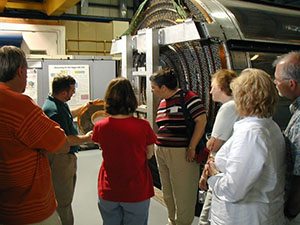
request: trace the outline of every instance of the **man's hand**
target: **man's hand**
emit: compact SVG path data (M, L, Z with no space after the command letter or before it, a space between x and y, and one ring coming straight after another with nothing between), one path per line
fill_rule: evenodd
M93 130L90 131L85 134L86 138L86 142L91 143L93 143L92 139L91 139L93 134Z

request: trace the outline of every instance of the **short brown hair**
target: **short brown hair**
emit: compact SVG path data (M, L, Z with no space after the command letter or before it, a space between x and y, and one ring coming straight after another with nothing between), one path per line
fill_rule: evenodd
M234 99L236 104L237 112L240 116L244 117L251 116L256 116L260 118L264 118L271 117L274 111L275 105L278 99L278 94L276 88L270 75L264 71L259 69L244 69L238 77L233 80L230 86L232 90Z
M54 76L52 83L52 94L58 95L59 94L64 91L69 91L71 87L71 85L75 85L76 81L75 80L72 76L68 75L58 74Z
M105 94L105 110L108 114L113 115L119 115L117 114L127 115L134 112L136 110L137 106L137 101L134 92L130 83L127 79L122 77L118 77L118 78L113 79L109 84Z
M217 82L217 86L228 96L232 96L232 91L230 87L230 84L233 79L237 77L237 75L234 70L222 69L217 71L212 75L212 79L213 79Z

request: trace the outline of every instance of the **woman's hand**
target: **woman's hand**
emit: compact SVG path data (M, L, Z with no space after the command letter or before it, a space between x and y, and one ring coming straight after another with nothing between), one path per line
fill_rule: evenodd
M215 157L214 156L214 155L210 153L208 158L206 164L209 164L209 162L214 162Z
M190 162L194 161L196 153L196 152L195 148L189 147L186 151L186 159L189 163Z
M216 168L215 163L214 161L210 160L208 162L208 166L209 176L213 176L219 173L221 172Z
M209 165L207 164L206 164L203 170L199 183L199 188L202 190L208 190L207 184L208 174L209 173L208 169Z
M206 179L201 176L199 183L199 188L202 190L208 190L207 183L207 179Z

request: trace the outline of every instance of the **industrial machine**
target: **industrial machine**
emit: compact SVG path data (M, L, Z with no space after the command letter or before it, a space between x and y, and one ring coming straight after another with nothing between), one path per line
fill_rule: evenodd
M155 113L158 101L151 92L151 88L148 77L160 67L169 67L173 69L180 75L180 88L191 90L198 94L205 104L208 112L208 120L212 125L218 106L212 100L209 93L210 87L210 76L217 70L223 68L233 69L237 72L250 67L262 69L273 76L274 70L272 63L279 55L294 50L300 50L300 11L292 8L285 8L276 6L236 0L184 0L180 1L168 0L149 0L143 2L133 19L129 31L118 40L113 41L111 53L115 56L121 54L121 75L132 81L139 103L138 113L148 119L155 129ZM273 119L284 129L290 117L288 107L290 103L287 99L282 98Z

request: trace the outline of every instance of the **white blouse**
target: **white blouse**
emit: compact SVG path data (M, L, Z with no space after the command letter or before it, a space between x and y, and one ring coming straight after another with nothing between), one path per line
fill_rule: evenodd
M216 167L221 173L211 177L207 180L213 191L213 195L211 211L211 224L242 225L284 225L283 207L285 165L285 144L283 136L277 124L270 118L247 117L235 123L233 135L222 147L216 155L215 160Z

